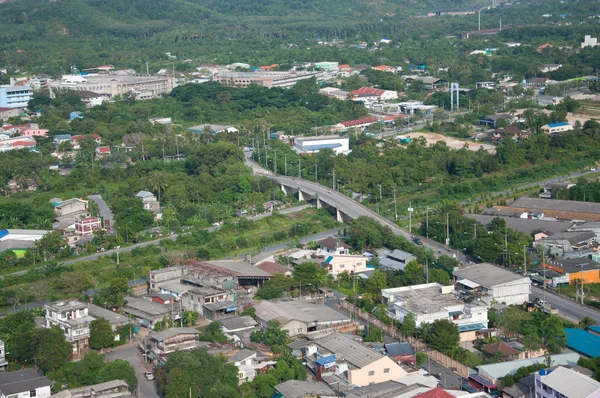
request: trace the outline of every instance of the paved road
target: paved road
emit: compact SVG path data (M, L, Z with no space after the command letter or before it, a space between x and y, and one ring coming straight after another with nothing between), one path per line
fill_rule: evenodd
M143 376L144 372L153 370L151 365L146 365L140 351L136 345L128 345L115 348L114 350L105 354L107 358L111 360L120 359L126 360L134 367L138 381L139 386L138 389L138 396L141 398L160 398L155 381L149 381Z
M592 318L596 324L600 324L600 312L590 307L579 304L572 300L557 295L549 291L546 291L545 300L553 307L558 309L560 313L565 315L575 322L586 316ZM540 288L532 286L532 297L544 299L544 290Z
M89 195L88 198L95 202L99 207L100 215L104 221L109 221L111 229L111 233L115 233L116 231L114 228L114 215L113 213L104 200L100 195Z

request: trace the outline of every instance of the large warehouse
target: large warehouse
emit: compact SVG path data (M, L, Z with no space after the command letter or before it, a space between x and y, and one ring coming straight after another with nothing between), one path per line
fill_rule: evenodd
M508 209L517 212L523 212L532 211L537 214L543 213L544 217L551 217L563 220L567 220L600 221L600 203L549 199L543 199L522 197L511 203Z
M520 305L529 300L529 296L531 291L531 281L529 277L517 274L495 265L488 263L483 263L462 267L458 267L454 269L453 274L456 280L456 290L465 290L473 292L490 305L493 301L499 303L503 303L507 305Z

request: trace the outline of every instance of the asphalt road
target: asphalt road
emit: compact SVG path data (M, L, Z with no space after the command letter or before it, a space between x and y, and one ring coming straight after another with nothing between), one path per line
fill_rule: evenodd
M550 291L547 290L545 296L545 300L553 307L559 310L562 315L565 315L573 321L577 321L587 316L594 320L596 324L600 324L600 312L594 309L584 305L576 303L576 302L567 298L559 296ZM537 298L544 299L544 289L532 286L531 296Z
M138 397L143 398L160 398L155 381L149 381L143 376L144 372L152 370L152 366L145 364L143 357L137 345L127 345L118 347L111 351L105 354L107 358L111 360L120 359L128 361L133 366L135 370L138 382Z
M111 233L115 233L116 231L114 228L114 215L104 200L100 195L89 195L88 198L96 203L99 207L100 215L104 221L109 221L111 229Z

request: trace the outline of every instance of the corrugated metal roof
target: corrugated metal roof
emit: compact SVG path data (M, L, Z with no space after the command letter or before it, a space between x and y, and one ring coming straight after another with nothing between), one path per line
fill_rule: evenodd
M596 357L600 356L600 337L581 329L565 328L565 331L567 335L567 347L579 352L589 357Z

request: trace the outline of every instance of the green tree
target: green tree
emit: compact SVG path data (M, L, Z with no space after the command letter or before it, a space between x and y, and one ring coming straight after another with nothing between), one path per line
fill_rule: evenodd
M416 355L416 365L420 367L424 365L427 360L427 355L423 352L417 352Z
M382 329L373 326L369 326L364 336L364 341L367 342L382 342L383 340L383 333Z
M405 336L414 336L417 328L416 327L416 319L413 313L408 313L404 318L403 320L400 328L402 332Z
M109 322L103 318L99 318L94 320L90 324L90 334L89 343L91 348L103 350L105 348L113 346L114 342L114 335L111 326Z
M431 326L431 333L426 338L426 342L439 351L448 353L454 348L458 346L460 338L457 325L450 321L445 319L434 321Z
M128 361L120 359L116 359L105 365L99 372L97 376L97 383L107 382L120 379L126 381L132 391L137 388L138 382L136 375L135 370Z

